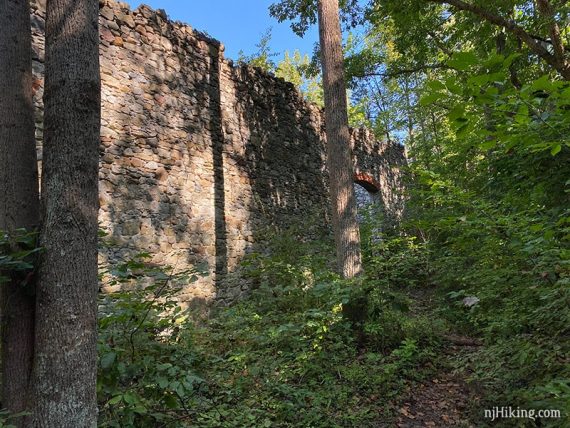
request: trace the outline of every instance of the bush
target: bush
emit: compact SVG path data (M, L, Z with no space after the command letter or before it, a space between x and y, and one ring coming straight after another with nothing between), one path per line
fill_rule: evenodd
M99 332L98 351L99 355L98 396L100 411L100 426L117 427L171 426L181 419L189 409L190 401L197 392L207 387L203 379L196 374L197 356L192 345L194 329L188 313L180 307L175 297L181 286L195 278L194 272L169 273L171 268L162 269L150 266L146 262L147 254L141 254L131 260L104 273L109 285L122 283L124 291L101 295L99 303Z

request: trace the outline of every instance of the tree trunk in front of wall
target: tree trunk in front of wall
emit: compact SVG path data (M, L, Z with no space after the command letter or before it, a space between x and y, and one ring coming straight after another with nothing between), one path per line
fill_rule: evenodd
M340 25L338 0L318 0L318 9L319 27L325 110L325 122L327 142L327 158L331 195L333 222L339 272L346 278L351 278L360 274L362 270L359 229L357 220L356 203L353 185L353 169L351 155L346 92L343 64L342 41Z
M10 234L21 227L31 232L38 227L39 204L36 150L34 132L34 114L32 100L32 78L30 8L28 0L1 0L0 6L0 229ZM1 285L0 311L2 319L2 401L1 406L14 414L26 410L26 395L32 364L34 337L34 320L35 302L33 294L31 272L4 272L12 281ZM18 251L18 247L12 246L7 251Z
M97 426L96 384L97 362L97 294L98 176L100 129L100 92L98 24L99 4L97 0L48 0L46 10L46 62L44 104L44 152L42 182L41 226L40 240L43 250L37 289L37 298L35 354L31 390L31 401L34 405L27 426L48 428L61 427L88 428Z

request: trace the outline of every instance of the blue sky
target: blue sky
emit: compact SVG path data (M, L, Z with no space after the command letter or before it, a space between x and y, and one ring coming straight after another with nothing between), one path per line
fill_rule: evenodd
M269 15L268 7L277 0L146 0L142 1L134 0L126 0L134 9L141 3L146 4L155 9L164 9L171 19L184 22L198 30L204 31L222 42L226 48L225 57L236 59L239 51L243 50L247 54L251 54L257 51L256 45L268 28L272 27L271 51L281 54L274 59L279 60L287 49L292 52L297 48L303 53L312 54L314 44L318 39L318 32L316 25L312 27L303 38L296 36L290 28L288 23L279 23Z

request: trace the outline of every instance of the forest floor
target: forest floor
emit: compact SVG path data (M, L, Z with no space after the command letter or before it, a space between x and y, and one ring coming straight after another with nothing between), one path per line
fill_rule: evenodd
M397 402L398 414L395 423L398 428L433 427L475 427L480 425L474 422L475 418L473 412L478 406L482 396L482 391L479 386L469 381L469 363L471 355L482 346L477 339L451 333L443 338L443 345L439 359L435 364L433 374L421 382L412 384ZM436 310L436 302L433 290L414 291L409 294L413 302L411 309L414 313L435 316Z

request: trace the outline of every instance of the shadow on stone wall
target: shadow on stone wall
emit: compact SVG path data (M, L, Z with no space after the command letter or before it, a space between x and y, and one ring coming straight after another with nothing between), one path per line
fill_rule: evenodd
M227 237L225 183L224 158L224 135L222 127L221 90L219 47L213 46L210 48L209 63L209 79L210 83L209 88L209 106L210 128L212 143L213 169L214 181L214 198L215 220L214 224L215 244L215 273L216 289L218 289L220 280L228 273L228 246Z
M131 12L126 5L109 0L100 0L102 107L100 182L100 222L115 245L101 252L101 258L111 262L127 258L141 251L151 253L153 263L172 266L176 270L184 270L191 266L204 266L208 275L184 290L181 299L196 307L217 297L228 302L247 290L241 285L226 294L224 278L236 270L245 254L257 247L268 228L286 228L317 213L321 226L328 226L329 200L323 134L322 110L305 102L293 85L252 67L235 67L223 57L223 45L183 24L170 22L163 11L154 11L144 5ZM379 146L368 133L359 146L358 165L382 181L382 199L389 200L392 186L398 179L398 171L390 179L392 158L384 158ZM34 66L37 108L41 111L43 45L42 12L34 8ZM41 115L38 115L37 134L41 141Z
M324 148L320 133L320 124L316 126L311 122L313 115L293 85L284 81L272 82L274 86L264 85L267 78L266 74L250 67L242 67L234 69L237 91L236 95L238 112L250 131L249 138L243 142L246 146L244 168L250 178L254 200L250 210L260 212L264 223L268 222L280 226L286 226L290 221L299 219L316 209L325 214L328 197L327 176L324 166Z
M215 65L216 61L205 61L204 66L210 73L201 73L203 79L186 85L170 73L164 73L164 63L173 60L168 54L158 60L159 64L154 66L145 61L135 66L129 62L123 64L114 62L117 51L110 45L102 50L102 56L109 55L109 69L102 68L102 74L107 83L103 129L109 134L102 137L102 171L101 175L102 223L107 228L113 245L104 255L111 261L125 259L142 250L153 255L153 262L162 266L169 265L176 271L185 270L189 265L199 266L210 275L185 290L183 298L188 305L200 307L212 298L215 291L209 283L216 272L224 269L224 188L221 157L211 155L222 151L218 148L209 152L213 146L220 146L219 97ZM169 27L159 14L147 12L145 17L169 38L175 39L176 34L168 34ZM193 99L196 109L189 109L178 100L178 94L187 101ZM180 56L181 67L192 68L191 59ZM213 158L214 168L218 173L208 172L208 156ZM210 198L209 187L214 189L214 198ZM215 199L214 208L210 211L208 207ZM145 15L144 7L137 12Z

